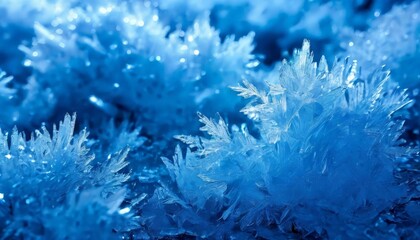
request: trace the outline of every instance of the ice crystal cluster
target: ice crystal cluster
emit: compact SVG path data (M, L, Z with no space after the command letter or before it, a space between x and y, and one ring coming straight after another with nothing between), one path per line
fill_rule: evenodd
M410 155L411 149L399 146L402 122L395 117L400 109L408 103L403 92L384 90L384 85L389 78L386 72L376 71L366 79L358 77L357 64L336 63L330 70L323 56L317 65L310 54L308 42L304 42L302 49L296 52L291 62L283 62L279 70L279 77L267 80L265 87L261 90L245 80L242 85L232 88L243 97L252 100L242 111L256 124L259 136L254 137L245 126L229 128L221 117L217 122L200 114L200 121L204 126L200 129L209 134L210 138L183 136L177 137L190 146L184 157L179 147L173 160L163 159L172 179L178 187L179 195L172 193L166 186L156 191L155 198L162 202L158 206L174 211L169 217L174 219L177 229L184 229L188 233L190 227L201 229L203 236L225 237L237 230L241 230L240 237L246 232L255 237L274 238L294 230L303 236L316 236L336 238L362 238L367 235L376 238L378 233L370 229L382 212L386 212L405 197L406 187L399 184L393 173L395 166L401 159ZM160 217L156 226L162 226ZM387 100L383 101L383 95L388 95ZM217 224L209 228L215 219ZM381 238L389 233L380 233ZM168 233L172 233L169 225Z
M122 230L129 225L130 217L120 207L125 197L126 191L122 185L128 178L127 174L119 173L127 164L124 160L127 154L127 150L120 151L107 159L102 159L100 167L91 164L95 157L86 146L88 132L84 130L74 135L75 117L66 116L58 127L53 127L52 136L46 128L42 127L41 131L36 130L28 140L24 133L20 133L15 128L11 133L5 132L0 132L1 144L0 150L2 157L0 165L1 181L0 185L1 199L0 207L1 235L6 239L22 238L27 239L41 239L46 237L53 239L75 239L96 237L100 233L103 238L116 237L114 232L119 226Z
M28 63L33 66L33 78L42 88L50 89L55 103L50 105L52 113L74 111L85 113L97 112L99 116L115 117L132 114L142 120L142 124L150 134L155 134L164 127L169 132L192 121L188 122L197 110L206 109L229 109L229 103L220 106L218 97L230 98L231 92L226 88L246 74L246 70L258 64L251 53L253 33L237 41L229 37L222 44L217 31L209 25L208 17L204 16L196 20L193 26L185 32L176 31L169 33L167 28L158 22L158 15L148 8L135 3L124 2L116 6L110 5L106 8L74 8L65 15L57 17L48 25L34 24L36 37L29 49L24 48ZM78 98L72 97L77 92ZM233 98L230 102L234 107Z
M0 0L0 239L253 239L420 239L420 178L419 174L420 118L420 67L420 3L413 0L300 0L294 1L220 0Z
M416 100L415 105L411 110L412 118L408 120L408 125L411 135L410 140L417 145L420 133L420 123L419 119L420 113L420 96L418 90L420 86L420 71L419 67L420 55L420 4L417 0L409 5L395 6L391 11L372 22L371 28L363 32L356 32L350 37L343 41L346 50L345 54L359 60L359 62L369 70L379 65L384 65L392 71L392 75L393 81L397 82L402 88L408 88L412 98Z

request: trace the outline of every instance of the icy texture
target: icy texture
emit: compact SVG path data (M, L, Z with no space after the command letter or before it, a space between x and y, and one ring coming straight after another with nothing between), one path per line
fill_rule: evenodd
M245 126L229 128L221 117L217 122L199 114L202 129L210 138L179 136L180 140L189 145L185 157L178 146L174 160L163 159L172 179L176 184L177 192L167 185L157 189L151 203L145 210L145 214L165 212L168 218L152 217L146 220L151 229L162 235L186 234L203 237L250 236L272 239L294 233L296 238L321 236L336 239L376 237L396 237L397 230L392 231L393 225L382 227L374 226L379 216L404 199L407 187L399 184L393 174L397 161L412 153L411 149L400 146L402 120L398 120L398 113L408 102L403 92L384 90L383 85L389 80L387 72L375 71L367 78L359 78L356 61L351 64L337 62L330 71L324 58L315 63L309 49L309 42L305 41L301 50L296 51L291 62L284 61L280 67L279 78L267 79L265 88L258 88L246 81L240 86L232 88L243 97L252 100L242 111L256 124L259 134L258 138L251 135Z
M420 84L420 71L417 65L420 59L420 3L416 1L408 5L400 5L396 6L389 12L382 16L378 17L367 31L363 32L355 32L351 39L343 45L347 50L346 54L359 61L364 66L366 66L366 71L372 70L376 66L385 65L392 70L392 78L397 81L403 87L412 87Z
M0 102L1 106L0 119L0 127L10 127L13 125L18 123L26 127L30 126L35 121L39 122L41 118L49 112L46 106L51 103L51 96L49 90L41 91L36 83L31 78L27 84L22 85L15 81L14 77L8 75L0 69Z
M23 2L17 1L17 3L13 4L13 0L4 0L0 2L0 13L1 17L0 30L0 62L2 69L12 74L16 74L21 73L24 68L22 64L24 56L24 54L17 51L19 44L25 40L29 40L33 35L33 31L31 31L31 25L34 23L27 23L33 20L32 14L44 5L41 2L38 8L33 5L34 1L30 1L25 9L23 6Z
M150 5L156 6L162 14L163 21L168 23L175 29L184 28L190 25L195 18L203 12L211 12L212 24L225 35L234 34L238 36L246 35L249 31L257 32L256 39L257 51L263 54L269 64L280 59L282 51L286 53L304 38L310 38L320 53L324 50L332 51L336 44L336 36L345 27L360 29L367 26L368 20L373 18L375 13L386 11L392 3L392 0L360 1L349 1L335 0L331 1L317 0L296 0L292 1L286 0L269 1L251 0L234 0L230 1L216 0L201 1L189 0L152 0Z
M101 126L96 126L96 144L99 149L95 151L101 153L112 152L116 152L127 147L131 149L138 149L144 144L145 140L144 138L140 136L141 128L138 124L134 124L124 121L118 124L118 125L112 120L105 123Z
M271 239L420 239L420 198L419 117L419 2L411 0L296 0L292 1L226 0L0 0L0 129L4 129L0 136L0 239L139 239L178 238L243 239L259 237ZM326 56L315 65L307 44L293 56L292 49L301 44L303 38L311 39L311 50ZM79 122L69 115L50 135L43 126L51 126L67 112L78 112ZM199 121L195 120L197 111L207 137L194 137L199 131ZM190 146L186 152L176 145L174 136ZM332 62L334 55L348 60L338 60L330 71L326 62ZM221 117L215 121L207 117L218 112ZM387 72L376 68L391 69L391 82ZM281 56L292 61L277 62ZM17 126L9 135L3 131ZM408 102L406 93L417 102ZM34 132L30 139L22 133ZM235 97L235 90L246 99ZM159 157L174 155L174 160ZM399 90L398 83L409 91Z
M0 14L1 18L0 27L0 64L3 69L9 73L17 77L19 81L23 81L31 73L27 63L24 62L24 54L18 50L19 45L23 43L29 43L34 36L34 31L33 26L35 22L47 23L54 19L54 17L63 13L69 7L78 1L73 0L0 0Z
M28 141L25 135L14 129L11 134L0 132L0 179L0 235L6 239L11 238L40 239L48 238L53 239L81 239L76 236L91 236L101 233L109 237L117 237L118 227L127 227L130 220L127 212L119 213L121 204L124 199L125 191L122 184L128 179L128 175L119 172L128 164L124 160L127 154L127 150L119 152L102 161L100 165L94 166L90 163L96 158L89 151L86 144L88 134L86 129L74 136L75 117L66 116L56 129L55 125L51 135L44 126L41 131L36 130Z
M170 136L171 132L194 123L192 119L197 110L213 111L220 110L233 111L236 101L227 86L239 82L248 70L259 65L251 53L253 33L237 41L230 37L222 43L218 32L209 25L208 17L198 18L189 30L168 33L168 29L160 24L158 15L154 10L133 2L123 2L83 8L76 7L71 9L64 15L55 19L48 25L35 24L36 37L30 49L22 47L34 69L34 80L45 89L50 89L56 101L52 111L55 114L62 111L78 111L83 119L86 113L94 113L98 119L111 117L120 118L132 115L141 120L144 131L152 135L158 134L162 137ZM220 98L228 99L221 104Z
M420 115L420 97L419 93L420 83L420 70L419 66L420 58L420 3L416 1L408 5L395 6L391 11L384 15L377 18L366 32L354 32L349 39L342 44L346 50L345 54L360 61L363 66L369 71L377 65L383 65L392 72L392 80L398 83L402 88L409 88L409 92L416 101L411 109L411 119L406 123L408 130L406 134L411 144L420 145L419 141L420 137L420 123L419 119Z
M85 239L121 239L121 234L114 233L122 230L127 230L127 218L129 218L130 207L120 208L125 196L125 191L121 190L114 193L111 197L104 199L101 195L101 189L89 189L78 194L70 193L66 203L52 210L47 210L42 216L48 230L43 237L43 239L72 239L76 240ZM128 227L134 227L134 225Z
M35 35L33 26L36 21L45 23L51 21L57 15L61 14L66 8L68 4L63 4L63 1L38 0L30 0L26 1L16 0L2 0L0 3L0 14L1 18L0 27L0 67L14 78L13 88L16 93L7 105L2 105L3 113L0 122L0 127L4 127L8 128L16 124L24 128L29 128L33 129L34 125L39 126L40 122L45 119L45 116L51 114L47 106L52 100L48 89L42 89L32 78L28 78L31 72L30 66L30 62L24 61L25 57L24 53L18 49L21 44L28 44ZM65 1L70 5L76 1Z

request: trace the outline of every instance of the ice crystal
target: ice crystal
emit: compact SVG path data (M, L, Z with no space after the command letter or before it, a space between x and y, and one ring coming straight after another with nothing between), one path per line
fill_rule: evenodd
M234 97L231 104L219 104L222 97L229 99L230 92L225 87L240 80L251 69L258 65L251 53L253 33L237 41L230 37L222 43L218 32L209 25L208 17L199 18L188 31L177 31L170 33L159 21L159 17L155 11L140 4L128 2L122 2L99 7L83 8L73 8L64 16L58 17L48 25L35 24L36 37L30 49L23 48L34 68L34 80L45 88L50 89L56 102L52 112L62 111L95 112L97 116L119 117L131 114L142 120L142 127L150 134L163 133L167 130L176 130L177 126L185 126L192 123L191 119L197 110L210 111L215 108L224 109L231 109L235 106Z
M418 89L420 88L420 71L417 64L420 60L420 3L415 1L410 4L394 6L390 12L378 17L367 31L353 33L343 44L346 50L345 54L351 57L356 58L365 66L368 71L378 65L383 65L392 71L392 80L396 82L403 88L408 88L412 98L416 100L411 110L411 117L406 124L408 129L406 134L409 139L410 144L418 145L419 133L420 127L418 119L420 115L420 109Z
M161 233L169 235L182 233L202 237L244 235L272 238L294 233L301 237L358 238L379 236L383 229L371 232L378 217L404 199L407 187L399 184L393 173L399 160L412 153L411 149L399 146L402 122L396 115L408 102L404 93L396 90L386 90L382 87L389 79L387 72L376 71L366 78L360 78L356 63L336 62L330 71L324 57L318 63L314 62L309 49L309 43L305 41L301 50L296 51L292 61L281 63L278 80L267 80L265 88L258 88L248 82L233 88L241 96L252 100L242 111L256 124L260 135L256 137L250 134L245 126L235 127L230 131L223 119L216 121L200 115L200 120L204 125L201 130L208 133L210 138L184 136L178 137L191 147L184 157L179 147L173 160L163 159L178 190L174 192L165 186L157 190L150 208L163 209L168 216L168 220L155 218L149 221L151 228L158 226L166 227ZM394 233L384 230L384 236L392 237Z
M420 43L419 39L420 35L420 6L419 2L414 2L408 5L399 5L394 7L390 12L378 17L367 31L361 32L355 32L351 39L343 44L349 56L358 60L363 66L366 66L368 72L377 66L384 65L392 70L392 77L403 87L412 87L420 84L420 71L415 67L420 57Z
M346 239L420 239L419 200L419 115L419 2L411 0L296 0L292 1L228 0L0 0L0 154L0 239L132 239L183 238L247 239L251 238ZM57 128L49 129L68 112L78 112L79 122L67 115ZM311 39L311 50L306 40L301 50L293 51L306 38ZM311 51L324 56L315 62ZM199 136L200 122L207 137ZM219 112L217 119L206 117ZM183 144L176 148L179 139Z
M245 35L252 30L257 33L256 39L257 51L263 54L266 62L273 63L281 58L281 52L285 53L303 38L310 38L319 52L328 51L335 47L336 36L344 28L358 29L367 27L368 19L372 19L377 12L385 12L393 2L391 0L381 1L318 1L296 0L292 2L286 0L270 1L248 0L236 0L232 1L210 0L204 3L191 0L157 0L151 1L161 13L164 22L168 23L174 28L185 28L192 24L193 20L205 11L212 15L212 23L224 35L234 34L238 36Z
M112 235L114 220L122 221L116 214L124 197L124 189L122 185L129 176L119 172L128 164L124 161L128 151L123 151L102 162L100 166L94 167L91 163L95 157L89 151L86 144L88 134L86 129L74 136L75 116L66 115L58 127L53 127L52 136L44 126L41 131L35 131L27 141L25 134L14 129L11 134L0 132L0 153L1 157L0 170L0 191L2 195L0 210L1 235L6 238L24 238L39 239L47 236L57 230L60 234L52 238L57 239L77 238L74 232L86 227L90 224L92 233L104 231ZM63 216L60 223L65 225L65 218L74 222L65 229L53 219ZM79 214L87 214L86 218ZM72 219L77 215L79 219ZM107 221L101 225L100 221ZM96 215L91 211L97 211ZM83 234L82 230L79 234Z

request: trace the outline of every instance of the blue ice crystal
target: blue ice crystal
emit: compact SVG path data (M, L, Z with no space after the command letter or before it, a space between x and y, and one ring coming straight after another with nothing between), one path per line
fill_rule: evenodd
M408 88L411 97L415 99L414 105L411 109L411 113L412 117L407 121L407 137L411 144L419 145L418 139L420 138L420 123L419 119L420 115L420 96L419 92L420 82L420 70L419 66L420 56L420 3L415 1L408 5L402 5L396 6L389 12L375 19L369 29L365 31L353 33L343 41L344 49L346 50L345 54L354 58L358 59L361 64L366 67L367 72L376 66L383 65L392 72L392 80L397 83L403 88Z
M41 131L36 130L27 141L25 133L19 133L15 128L11 133L0 131L0 156L0 194L0 234L7 239L11 238L40 239L46 237L53 239L76 239L92 237L100 233L104 238L117 237L115 232L119 227L122 232L129 225L130 219L129 212L121 211L120 207L125 197L125 189L123 184L130 176L119 172L128 165L125 159L128 150L120 151L107 159L103 159L98 167L91 164L95 157L86 146L88 132L84 130L74 135L75 117L66 116L58 127L53 127L52 136L44 126Z
M0 0L0 239L254 239L420 239L420 64L420 5L418 0L278 0L274 1L242 0Z
M280 67L278 79L267 79L265 88L258 88L246 81L241 85L233 88L242 97L252 99L241 111L254 121L259 133L258 137L250 134L245 125L230 128L221 117L217 122L200 114L201 130L211 137L177 136L189 146L185 156L178 146L173 160L162 159L178 189L175 193L166 185L156 191L150 207L167 210L167 220L156 217L150 222L151 228L164 235L191 234L195 236L220 238L238 234L239 239L246 233L250 236L270 239L295 233L297 237L328 237L334 239L396 237L398 233L388 231L393 227L377 228L375 223L381 215L406 199L407 188L393 176L397 163L413 154L412 149L401 146L402 122L398 117L399 113L409 102L405 93L397 90L387 90L383 87L389 79L388 72L374 71L368 78L360 78L356 63L336 62L330 70L323 56L319 63L314 62L309 49L309 43L305 41L301 50L296 51L291 62L284 61Z
M51 107L54 114L58 111L76 111L82 114L94 112L98 118L120 117L132 114L142 120L142 127L151 134L165 134L192 123L197 110L214 111L235 108L235 98L221 105L219 99L233 96L227 87L239 81L259 63L251 53L253 49L253 33L237 41L232 38L221 41L217 31L209 25L208 17L204 16L196 20L191 28L186 31L177 31L169 33L167 28L160 23L158 13L142 4L123 2L105 7L73 8L66 15L60 16L47 25L35 24L36 37L30 48L25 48L26 57L33 67L35 81L45 89L51 89L55 102Z

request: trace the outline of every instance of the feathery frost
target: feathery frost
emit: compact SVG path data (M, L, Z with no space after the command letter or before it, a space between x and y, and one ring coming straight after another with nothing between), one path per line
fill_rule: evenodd
M411 2L413 3L394 6L391 11L379 17L373 21L369 29L363 32L356 32L351 34L343 43L345 54L359 60L368 72L376 66L383 65L392 71L392 80L404 88L409 88L409 95L415 100L414 105L410 110L411 116L406 124L408 140L411 144L420 145L419 141L420 135L420 123L419 119L420 113L420 96L419 92L420 84L420 70L418 66L420 59L420 3L416 1Z
M116 236L117 227L126 227L130 220L126 212L118 214L119 208L125 196L123 184L129 177L125 174L119 172L128 164L124 161L128 150L118 152L98 166L94 166L91 164L94 157L86 146L88 134L86 129L74 136L75 116L66 115L58 127L53 127L52 136L44 126L40 131L36 130L29 140L15 128L11 134L0 132L0 179L0 216L1 234L4 238L53 239L76 239L88 230L95 234L102 231L109 236ZM120 226L116 224L125 223L125 226Z
M159 16L156 11L139 3L124 1L123 2L86 8L74 7L64 15L56 18L50 24L44 25L39 23L35 24L36 37L33 42L31 48L21 47L34 69L34 80L45 89L50 89L54 98L53 113L73 111L84 113L95 112L98 118L118 118L132 115L141 120L143 129L150 134L166 134L169 139L171 132L194 123L192 119L197 110L211 111L215 109L232 111L236 104L234 96L226 87L241 80L243 76L249 75L258 64L251 53L253 33L236 41L230 36L222 43L218 32L209 25L208 17L198 18L189 30L171 32L159 22ZM221 104L221 98L232 99L231 104Z
M403 123L398 116L401 109L409 103L404 92L386 90L382 87L389 79L387 72L376 71L366 78L360 78L356 62L336 62L330 71L324 57L318 63L314 62L309 47L309 42L305 41L301 50L296 50L292 61L281 63L278 79L268 79L264 88L258 88L248 82L233 88L241 96L252 101L242 110L255 124L259 133L257 137L250 134L244 125L240 127L233 126L231 132L224 120L215 121L199 114L200 120L204 125L201 130L208 133L210 138L179 136L181 140L190 146L184 157L178 146L173 161L164 158L164 162L178 190L173 192L168 185L157 190L147 209L165 209L168 219L152 218L147 220L151 227L164 226L167 230L159 232L164 235L189 234L199 237L245 235L256 237L273 238L293 233L301 237L357 238L370 237L395 237L396 231L387 231L395 225L380 228L374 225L383 214L405 199L407 187L400 184L394 176L394 170L400 160L414 153L412 149L400 146L400 137Z

